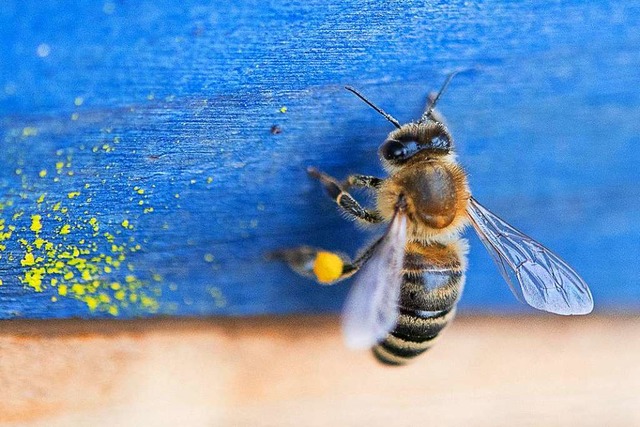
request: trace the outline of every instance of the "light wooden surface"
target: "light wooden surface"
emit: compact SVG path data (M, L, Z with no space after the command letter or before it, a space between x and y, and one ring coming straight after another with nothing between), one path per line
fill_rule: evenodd
M405 368L388 368L377 365L367 353L348 352L342 345L336 317L287 317L277 318L137 321L123 322L92 321L6 322L0 324L0 425L55 426L187 425L192 426L350 426L354 425L523 426L623 426L640 425L640 320L635 317L590 317L498 318L476 317L458 318L433 350Z

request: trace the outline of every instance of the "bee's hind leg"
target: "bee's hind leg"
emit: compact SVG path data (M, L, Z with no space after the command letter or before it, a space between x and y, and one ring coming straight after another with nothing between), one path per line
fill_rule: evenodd
M337 180L326 174L310 166L307 170L310 176L319 180L323 185L328 194L338 205L345 213L354 218L362 220L369 223L378 223L384 220L379 213L375 211L365 209L351 196ZM377 178L358 175L352 175L347 181L346 186L355 186L370 187L374 188L379 185L383 181Z
M286 262L292 270L301 275L312 279L321 284L326 285L332 284L349 277L359 270L362 265L370 258L377 243L376 242L362 253L355 261L351 262L348 256L344 254L327 251L322 249L309 246L302 246L294 248L273 251L267 255L267 259Z
M309 246L299 246L301 247L285 249L274 251L268 254L268 259L273 260L286 262L292 270L301 275L310 278L323 285L333 284L351 275L353 268L349 258L345 255L323 250Z

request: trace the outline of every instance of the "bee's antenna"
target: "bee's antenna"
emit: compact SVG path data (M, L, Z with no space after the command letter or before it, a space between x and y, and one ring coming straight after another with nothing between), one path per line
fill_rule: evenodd
M419 123L423 123L429 120L432 116L433 109L434 109L437 102L441 96L445 91L451 81L460 71L455 71L449 74L435 98L431 99L425 111L418 122Z
M401 128L401 124L392 116L384 111L380 108L375 105L361 94L357 90L350 86L345 86L345 89L351 92L380 114L397 128Z

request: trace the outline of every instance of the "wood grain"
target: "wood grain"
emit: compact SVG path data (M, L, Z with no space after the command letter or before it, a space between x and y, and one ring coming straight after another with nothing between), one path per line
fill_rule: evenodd
M41 322L15 321L3 324L0 333L0 386L4 393L0 403L1 425L42 426L91 425L127 425L253 426L336 425L407 426L419 423L435 423L448 426L567 426L626 426L640 424L640 370L636 362L640 349L640 320L636 317L536 318L463 317L454 322L435 348L405 368L380 367L367 352L349 352L342 345L336 317L282 317L278 318L122 321L67 321Z
M262 256L271 249L306 244L353 253L372 237L342 219L304 170L310 164L341 178L352 172L382 174L375 150L393 127L342 88L350 83L404 123L419 116L428 92L438 87L451 70L462 70L439 105L449 124L478 200L567 259L592 286L597 310L637 310L640 293L637 262L640 257L640 202L639 159L640 11L636 4L620 1L525 2L311 1L293 3L168 1L48 3L9 0L0 10L0 318L128 317L162 315L222 315L337 311L348 286L317 290L279 265L265 262ZM468 286L461 307L473 311L522 311L473 236Z

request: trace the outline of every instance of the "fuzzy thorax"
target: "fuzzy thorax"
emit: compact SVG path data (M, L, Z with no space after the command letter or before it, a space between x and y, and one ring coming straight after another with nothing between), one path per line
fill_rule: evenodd
M378 210L385 219L389 220L393 217L398 199L402 194L406 200L406 213L409 220L408 236L410 240L425 241L447 241L458 236L462 230L468 223L466 210L470 194L465 171L456 162L452 154L430 158L421 156L411 160L401 167L395 170L383 184L378 194Z

